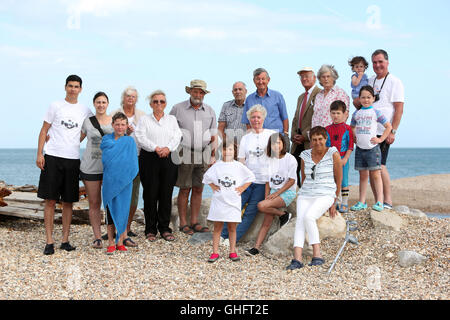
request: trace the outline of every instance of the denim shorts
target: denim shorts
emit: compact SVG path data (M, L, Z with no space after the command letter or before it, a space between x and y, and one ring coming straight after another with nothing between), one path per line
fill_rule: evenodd
M378 145L371 149L362 149L356 146L355 161L355 170L367 170L371 171L376 170L381 170L381 153L380 146Z
M288 207L296 197L296 192L293 191L288 189L280 195L281 198L284 202L286 207ZM271 188L270 193L271 194L277 191L279 189L275 189Z

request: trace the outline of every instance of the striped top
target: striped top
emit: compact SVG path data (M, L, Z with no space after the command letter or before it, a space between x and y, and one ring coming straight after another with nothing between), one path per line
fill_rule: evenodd
M309 149L302 152L300 156L304 163L305 180L302 185L298 193L298 195L305 197L310 197L331 196L334 198L336 195L336 184L334 179L333 158L333 154L339 151L334 147L330 147L321 160L316 165L313 161L311 155L312 149ZM315 165L314 174L312 167Z

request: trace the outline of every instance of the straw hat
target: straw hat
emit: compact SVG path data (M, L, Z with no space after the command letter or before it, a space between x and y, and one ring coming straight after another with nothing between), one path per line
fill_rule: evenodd
M199 88L200 89L206 94L210 92L211 91L206 90L207 86L206 82L205 81L196 79L197 80L193 80L190 82L190 86L186 86L185 89L188 94L189 94L191 89L195 88Z

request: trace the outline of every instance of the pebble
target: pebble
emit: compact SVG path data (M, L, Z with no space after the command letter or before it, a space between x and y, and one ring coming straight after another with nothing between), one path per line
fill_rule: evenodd
M441 299L446 300L450 299L448 246L449 224L448 219L416 219L405 215L408 227L397 231L375 229L368 214L356 213L355 218L358 223L358 230L352 233L359 239L359 246L347 245L330 275L326 273L342 244L341 239L327 239L322 241L321 248L326 263L320 267L309 267L310 257L304 257L305 268L291 272L285 270L293 256L272 256L266 252L254 257L245 256L244 250L252 247L254 243L238 243L237 250L242 261L234 262L228 259L228 247L219 246L220 259L213 264L206 262L213 249L211 241L194 245L188 243L190 236L180 232L174 232L175 242L168 242L159 237L157 241L151 243L144 238L144 225L133 223L132 230L139 235L134 240L139 244L139 248L129 248L128 252L106 256L106 241L102 250L91 248L93 238L91 225L75 224L71 226L70 242L78 248L72 252L66 252L59 249L62 231L62 225L55 223L55 255L44 256L45 235L43 222L33 223L27 220L0 216L0 299L14 300L18 299L51 300L57 299L94 300L130 299L134 300L185 299L207 300L214 299L237 300L343 299L348 300L371 299ZM412 250L428 258L426 264L403 267L393 257L403 250Z

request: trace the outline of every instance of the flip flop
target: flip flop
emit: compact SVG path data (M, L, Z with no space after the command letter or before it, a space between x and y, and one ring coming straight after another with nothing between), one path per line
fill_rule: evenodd
M128 237L129 238L127 238L123 240L123 244L128 247L136 247L138 246L132 239Z
M200 223L196 223L190 226L190 228L196 233L201 233L208 232L210 231L208 227L201 227ZM197 231L196 226L200 226L201 228L198 230Z
M194 231L189 225L185 225L181 227L180 226L179 231L180 231L186 234L191 235L195 232Z
M101 239L97 239L93 241L93 243L92 248L97 249L101 249L103 248L102 244L102 240Z

